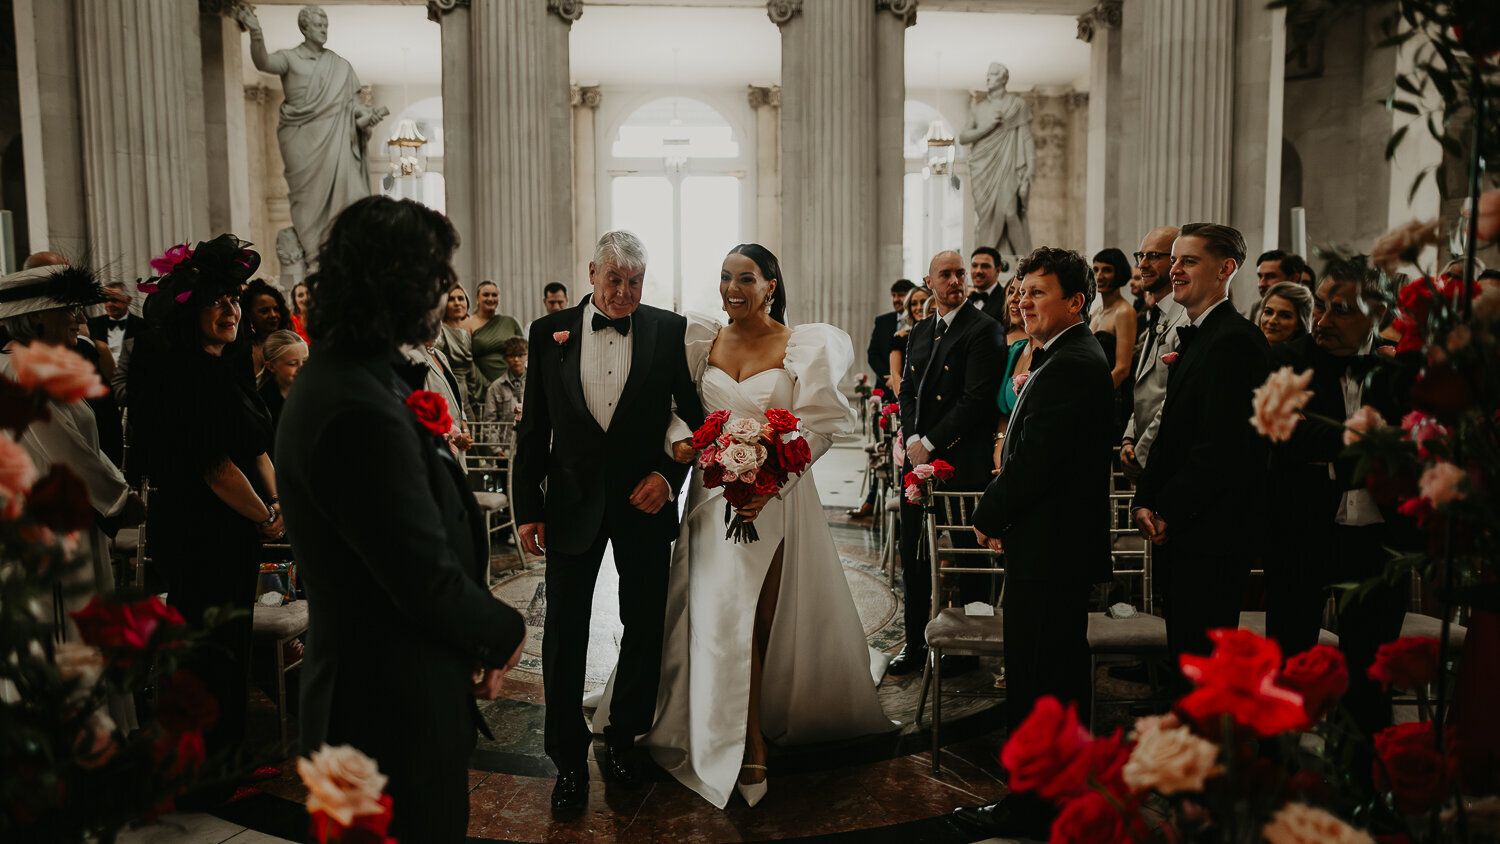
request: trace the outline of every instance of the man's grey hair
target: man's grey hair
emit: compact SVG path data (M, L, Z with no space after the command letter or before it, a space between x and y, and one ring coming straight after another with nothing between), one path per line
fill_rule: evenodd
M13 339L22 344L28 344L39 337L37 324L29 319L29 314L22 314L17 316L7 317L0 321Z
M320 6L314 5L310 5L302 8L298 13L297 20L299 30L305 29L313 15L321 16L327 22L327 14Z
M597 268L608 264L624 269L644 270L647 262L647 252L643 243L637 235L624 229L605 233L598 241L592 260Z
M128 289L124 281L118 280L111 280L103 283L102 287L107 290L119 290L128 293Z

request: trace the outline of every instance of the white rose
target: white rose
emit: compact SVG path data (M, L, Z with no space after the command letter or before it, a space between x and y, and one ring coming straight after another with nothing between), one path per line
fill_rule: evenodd
M306 808L309 813L322 811L343 826L349 826L356 816L382 814L383 808L378 802L388 778L380 773L374 760L349 745L331 747L325 744L309 758L298 758L297 764L298 773L309 792Z
M1167 727L1157 722L1143 731L1138 728L1138 741L1122 771L1123 780L1136 791L1154 788L1164 794L1201 791L1207 778L1217 773L1215 764L1218 754L1218 746L1193 734L1187 726Z
M767 454L766 449L762 445L739 442L735 442L720 453L719 461L726 471L737 476L749 476L754 474L765 461Z
M747 417L739 417L732 420L724 426L723 432L739 442L746 443L752 443L758 441L761 435L762 423Z
M1273 815L1272 820L1262 830L1265 840L1271 844L1374 844L1374 839L1368 834L1349 825L1327 811L1298 803L1289 803Z
M54 651L54 662L64 680L78 680L79 684L75 694L75 698L85 697L98 682L105 667L105 660L98 648L77 642L64 642L57 645Z

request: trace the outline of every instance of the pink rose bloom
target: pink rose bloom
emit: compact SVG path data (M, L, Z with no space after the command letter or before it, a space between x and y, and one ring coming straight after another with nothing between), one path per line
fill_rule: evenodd
M913 471L921 480L925 481L930 479L935 476L935 471L931 464L924 463L915 467Z
M718 447L712 445L707 447L700 453L699 460L699 466L706 469L714 465L718 462L720 451Z
M774 428L768 423L766 423L761 426L759 434L759 438L768 441L773 439L776 435Z
M721 452L719 461L726 471L726 481L731 473L742 480L747 476L753 476L764 462L767 456L765 447L757 444L735 442Z
M1272 373L1264 384L1254 391L1252 404L1254 413L1250 420L1255 429L1273 442L1283 442L1289 439L1301 418L1300 411L1314 395L1307 388L1313 374L1311 368L1299 374L1288 365Z
M298 758L297 763L298 774L309 791L307 810L310 814L321 811L343 826L349 826L357 815L380 815L384 811L379 801L388 778L379 772L376 762L353 747L346 745L331 747L325 744L309 758Z
M1194 734L1187 726L1166 727L1157 722L1154 728L1139 733L1139 738L1122 770L1124 782L1137 792L1153 789L1167 795L1180 792L1197 792L1202 790L1206 779L1221 772L1216 763L1219 753L1218 746Z
M1435 508L1451 501L1464 499L1467 494L1459 485L1466 479L1466 473L1451 462L1439 461L1424 472L1419 480L1421 498L1429 502Z
M1299 803L1288 803L1275 813L1262 831L1265 840L1271 844L1374 844L1374 840L1368 833L1354 828L1327 811Z
M554 332L552 336L555 342L559 344L562 344L567 342L570 336L570 331L562 331Z
M722 449L727 448L735 442L727 433L722 433L715 442Z
M1346 420L1343 441L1345 445L1351 445L1360 439L1365 433L1385 426L1384 421L1378 410L1371 406L1365 404Z
M1161 362L1169 366L1174 365L1178 360L1180 356L1179 352L1174 351L1166 353L1161 356Z
M7 435L0 435L0 494L13 501L18 501L19 497L29 492L37 477L35 466L27 452Z
M1019 396L1022 389L1030 377L1030 373L1024 373L1016 375L1012 378L1013 388L1014 392Z
M44 390L53 398L65 403L74 403L82 399L99 397L109 393L93 365L75 352L64 348L37 342L26 345L16 345L12 352L17 384L27 388Z
M748 417L738 417L729 421L723 428L723 433L742 443L756 442L760 438L762 423Z
M905 496L907 501L914 504L919 504L921 496L921 487L914 485L906 487Z

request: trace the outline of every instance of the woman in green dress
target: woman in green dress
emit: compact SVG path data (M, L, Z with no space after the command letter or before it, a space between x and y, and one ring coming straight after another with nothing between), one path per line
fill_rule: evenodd
M471 346L475 373L469 382L471 404L482 406L485 392L489 384L506 373L508 368L503 351L504 340L522 335L521 326L514 317L497 313L499 301L498 285L491 281L482 281L476 291L477 309L463 324L472 334Z

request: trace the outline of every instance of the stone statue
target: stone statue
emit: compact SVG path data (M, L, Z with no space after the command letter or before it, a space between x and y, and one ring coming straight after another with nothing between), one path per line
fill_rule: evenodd
M994 247L1003 253L1025 255L1032 250L1026 218L1026 205L1035 169L1035 147L1030 127L1031 109L1020 96L1006 91L1010 71L1001 63L991 63L987 78L988 95L973 105L967 125L959 132L958 140L969 147L970 177L976 214L975 244Z
M372 128L389 113L388 108L368 108L359 101L360 84L352 67L344 58L325 48L328 28L327 14L318 6L306 6L298 14L298 25L305 39L298 47L268 53L259 21L247 5L239 7L237 19L250 33L250 55L257 70L281 76L285 98L281 107L277 136L285 167L292 221L305 255L315 256L333 218L349 204L372 193L365 146Z
M279 286L285 291L289 291L304 280L306 273L305 255L294 227L285 227L277 232L275 247L281 269Z

